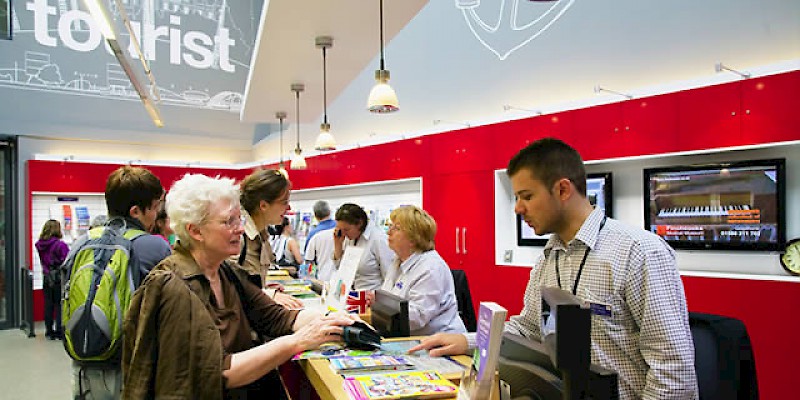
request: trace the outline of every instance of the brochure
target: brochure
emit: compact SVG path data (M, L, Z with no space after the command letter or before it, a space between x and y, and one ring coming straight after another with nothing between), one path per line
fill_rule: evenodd
M448 380L444 379L435 371L405 371L407 372L375 374L347 377L344 381L345 391L350 394L351 398L358 400L410 399L432 399L446 397L451 397L457 392L458 388Z

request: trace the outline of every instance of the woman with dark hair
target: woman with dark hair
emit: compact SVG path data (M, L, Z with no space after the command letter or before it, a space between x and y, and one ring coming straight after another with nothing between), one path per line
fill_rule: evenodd
M280 225L275 226L275 235L270 238L270 242L271 246L274 250L274 256L279 267L295 267L303 263L303 258L299 249L299 245L294 237L294 233L293 228L288 218L284 217ZM296 272L296 267L295 270L289 272Z
M174 231L170 227L170 220L168 214L167 216L166 208L162 208L157 215L152 228L149 232L153 235L158 236L165 240L167 243L174 244L170 241L170 237L174 235Z
M290 208L289 201L291 182L277 170L259 169L244 178L240 184L240 202L245 220L241 252L234 259L249 275L251 281L258 286L263 288L266 280L267 272L276 262L269 240L268 226L281 224L285 214ZM264 288L265 292L276 302L289 308L303 308L302 302L290 295L282 293L277 290Z
M350 203L346 203L339 207L335 215L336 226L333 230L334 242L333 262L337 270L346 249L350 246L363 248L364 252L359 262L353 286L357 290L373 290L380 289L384 279L395 258L395 253L387 246L387 236L382 230L370 225L366 212L360 206Z
M46 335L50 340L60 339L62 334L61 311L60 305L61 291L61 278L60 267L66 258L69 251L67 244L62 240L62 234L60 222L56 220L50 219L44 225L38 240L35 244L40 260L43 274L44 312Z

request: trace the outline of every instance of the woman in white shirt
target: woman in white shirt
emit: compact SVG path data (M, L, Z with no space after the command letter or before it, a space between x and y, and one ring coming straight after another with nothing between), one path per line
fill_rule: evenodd
M440 332L466 333L465 325L459 316L452 275L448 266L434 248L434 238L436 231L436 222L428 213L418 207L409 205L400 207L392 211L390 215L391 222L388 232L388 245L396 254L396 259L389 270L381 288L409 300L409 316L410 332L412 336L429 335Z
M379 289L384 281L384 277L394 261L394 255L391 249L387 246L386 235L381 229L369 224L368 216L362 207L352 203L345 203L338 208L335 215L336 225L332 232L334 248L332 258L334 267L338 270L346 249L352 247L364 250L359 260L353 286L357 291Z

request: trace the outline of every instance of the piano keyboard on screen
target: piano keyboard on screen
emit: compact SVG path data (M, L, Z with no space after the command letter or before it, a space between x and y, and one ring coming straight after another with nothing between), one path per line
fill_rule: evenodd
M757 210L751 210L750 205L726 205L722 206L691 206L666 208L659 211L658 217L662 218L679 217L723 217L732 215L743 211L748 214L753 211L758 212Z

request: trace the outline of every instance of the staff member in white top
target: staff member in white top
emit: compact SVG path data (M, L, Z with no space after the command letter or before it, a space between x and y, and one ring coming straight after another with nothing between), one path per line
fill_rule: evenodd
M602 210L593 208L586 196L586 182L584 165L578 152L559 139L545 138L532 143L517 154L509 163L507 170L516 198L515 211L539 234L553 233L532 270L525 294L522 314L510 318L504 330L536 340L541 340L541 286L561 287L593 305L591 337L591 361L618 373L620 399L696 399L698 395L694 364L694 348L688 321L686 301L673 250L659 237L642 229L630 227L604 216ZM432 356L463 353L467 350L470 337L463 335L434 335L412 350L440 347L430 352Z
M388 244L397 256L384 281L381 289L398 295L409 300L409 318L410 332L412 336L425 336L440 332L465 333L466 328L458 313L453 279L449 267L434 248L434 239L436 231L436 222L427 212L415 206L408 205L399 207L391 212L390 217L392 223L389 227L388 236Z
M369 226L367 214L360 206L350 203L344 203L337 211L335 216L336 226L333 231L334 239L334 251L332 256L335 267L338 269L345 249L349 246L355 246L364 248L364 253L361 258L356 273L355 280L353 285L355 290L375 290L381 287L387 271L394 261L394 254L388 246L386 235L381 229Z

